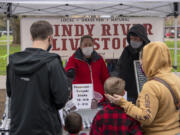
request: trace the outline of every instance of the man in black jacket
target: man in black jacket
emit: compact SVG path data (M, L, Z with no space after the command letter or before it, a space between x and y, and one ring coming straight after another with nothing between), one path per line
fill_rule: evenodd
M68 98L69 93L67 85L67 80L62 64L61 60L59 55L47 52L47 50L51 44L53 31L52 26L48 22L44 21L39 21L32 24L30 30L33 42L32 48L28 48L21 52L16 53L10 56L9 64L7 68L7 94L11 99L11 109L10 107L11 114L10 135L61 135L62 133L60 118L58 113L58 109L61 109L65 104Z
M126 84L125 89L127 92L127 96L129 101L132 101L135 105L138 94L136 83L134 68L133 61L135 60L139 60L139 53L145 45L149 43L150 41L147 36L147 33L144 26L140 24L139 24L132 26L128 33L127 37L127 41L129 45L125 47L118 61L114 71L111 74L111 76L116 76L121 78L125 80Z

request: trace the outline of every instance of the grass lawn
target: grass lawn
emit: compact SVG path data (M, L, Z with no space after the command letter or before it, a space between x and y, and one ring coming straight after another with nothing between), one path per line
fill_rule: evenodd
M174 48L175 44L174 46L174 41L168 40L164 42L168 45L169 48ZM178 40L177 43L177 48L180 48L180 40Z
M0 75L5 75L6 73L6 67L7 57L6 59L7 53L7 49L6 45L4 45L0 44ZM12 53L16 52L20 51L20 46L12 46L11 44L10 49L10 54L14 54ZM177 64L178 68L177 67L179 73L180 71L180 50L178 50ZM168 46L170 48L174 48L174 41L173 41L167 40L169 41L165 41L165 42ZM174 50L170 50L172 61L173 66L174 64ZM1 38L0 36L0 41L6 39L5 35L4 37L3 35ZM180 48L180 41L178 41L178 48ZM64 66L66 61L63 61L63 66ZM12 36L11 39L12 41Z
M7 39L6 35L4 35L0 37L0 45L6 45L7 43L6 39L7 41ZM10 44L12 44L13 37L14 36L10 35Z
M177 56L178 54L177 59L177 71L180 72L180 50L177 50ZM168 40L164 42L168 45L169 49L170 48L174 48L175 44L174 46L174 41ZM172 61L172 65L174 65L174 50L172 49L170 51ZM177 44L177 48L180 48L180 40L178 40ZM174 69L173 70L174 72Z
M6 73L7 58L6 55L7 57L7 46L5 45L0 45L0 75L5 75ZM20 51L20 46L12 46L11 44L10 49L10 54L14 54L12 53L16 52Z
M6 71L7 59L7 46L5 45L0 45L0 75L6 75ZM18 45L14 46L10 45L10 54L12 54L16 52L19 52L20 50L20 46L16 46ZM65 66L66 61L61 61L63 62L63 66Z

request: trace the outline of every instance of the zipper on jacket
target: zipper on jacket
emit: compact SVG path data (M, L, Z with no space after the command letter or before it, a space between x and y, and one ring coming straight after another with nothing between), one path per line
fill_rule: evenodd
M93 83L92 70L91 65L88 64L89 69L90 71L91 81L92 85Z
M86 62L85 61L78 58L74 58L76 59L86 63L86 65L87 63L90 71L91 82L93 87L93 93L94 91L94 87L93 83L92 70L91 65Z
M92 70L91 65L88 64L88 65L90 72L91 80L93 91L93 99L94 97L94 87L92 74Z

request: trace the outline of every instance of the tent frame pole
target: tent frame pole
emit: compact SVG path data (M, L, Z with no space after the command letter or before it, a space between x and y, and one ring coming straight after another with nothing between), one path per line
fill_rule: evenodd
M9 52L10 48L10 18L12 15L12 3L8 3L7 6L7 14L6 12L7 16L7 57L8 55L7 60L7 66L9 63L9 58L10 50Z
M8 17L7 20L7 57L8 55L7 60L7 64L9 64L9 56L10 52L9 54L10 44L10 40L9 33L10 25L10 21Z
M174 37L175 45L175 49L174 47L175 50L175 54L174 52L175 57L174 62L175 68L175 72L177 72L177 26L178 20L176 16L174 19L175 23L174 21L175 28L174 26L175 33Z
M175 44L174 51L174 62L175 72L177 72L177 32L178 18L177 20L178 14L178 4L176 1L174 4L174 40Z

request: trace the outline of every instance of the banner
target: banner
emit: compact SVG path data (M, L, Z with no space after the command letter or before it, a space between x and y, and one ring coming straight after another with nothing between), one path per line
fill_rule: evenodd
M31 47L32 43L30 33L30 27L33 22L40 20L45 20L51 23L53 27L53 45L52 52L59 54L63 59L68 59L75 51L80 45L80 38L84 35L91 35L94 39L94 49L104 57L109 59L113 58L114 59L119 58L124 48L124 47L128 45L126 40L128 31L133 25L138 24L142 24L145 26L148 36L151 41L163 41L164 31L164 18L152 17L129 17L107 18L70 18L50 17L42 18L44 17L35 18L29 17L27 18L21 18L21 46L23 51L27 47Z

